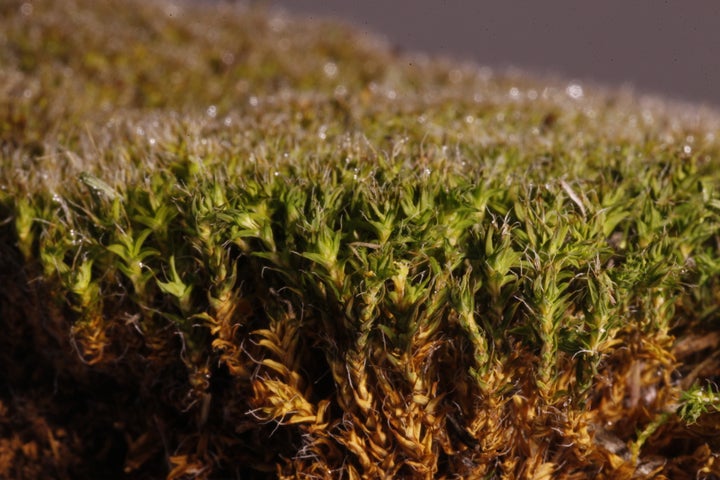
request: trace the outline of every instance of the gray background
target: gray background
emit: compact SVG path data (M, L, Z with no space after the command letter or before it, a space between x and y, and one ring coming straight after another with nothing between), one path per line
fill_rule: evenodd
M364 31L380 34L402 50L432 53L499 68L514 67L541 75L559 75L570 80L585 81L611 86L629 86L639 93L657 95L720 108L720 0L604 0L600 1L566 0L481 1L465 0L268 0L267 5L292 13L315 18L332 17L350 22Z

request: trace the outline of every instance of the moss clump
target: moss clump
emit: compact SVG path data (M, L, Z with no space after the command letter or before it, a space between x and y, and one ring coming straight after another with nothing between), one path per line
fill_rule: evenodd
M398 54L339 25L301 22L235 6L77 0L7 1L0 5L0 443L0 475L4 478L243 478L315 476L321 478L713 478L720 475L719 357L720 194L718 116L610 92L587 93L579 86L498 75L475 67Z

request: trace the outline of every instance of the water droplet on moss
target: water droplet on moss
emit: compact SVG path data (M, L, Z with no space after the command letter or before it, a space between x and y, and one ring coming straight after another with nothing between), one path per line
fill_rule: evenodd
M584 92L582 86L578 84L570 84L566 89L566 94L571 98L576 100L582 98L584 94Z
M235 56L232 52L226 51L221 54L221 61L227 66L229 66L233 64L235 60Z
M259 101L257 97L255 96L251 96L248 101L251 107L257 107L259 103Z
M323 71L325 75L329 78L333 78L337 75L338 71L338 69L337 65L333 62L327 62L323 67Z
M683 146L683 153L687 154L688 155L692 153L692 148L691 146L686 144L686 145Z
M513 99L518 99L520 96L520 90L516 87L511 87L509 91L509 96Z
M216 117L217 113L217 109L215 105L211 105L207 108L206 112L209 117L214 118Z

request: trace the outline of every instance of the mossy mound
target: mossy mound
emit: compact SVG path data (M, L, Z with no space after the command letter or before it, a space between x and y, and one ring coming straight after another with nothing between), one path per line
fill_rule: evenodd
M717 478L720 474L720 312L720 141L717 114L570 85L496 74L474 66L399 54L341 25L305 22L235 6L80 0L5 0L0 13L0 478L55 478Z

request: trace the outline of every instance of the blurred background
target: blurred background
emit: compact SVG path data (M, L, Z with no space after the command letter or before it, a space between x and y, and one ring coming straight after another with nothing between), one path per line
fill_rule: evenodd
M498 68L516 67L529 73L559 76L576 81L631 88L639 94L659 95L679 101L697 103L720 109L720 1L716 0L607 0L600 2L569 0L536 1L532 0L494 1L442 0L267 0L267 4L294 14L317 18L337 18L353 24L369 34L379 34L402 51L415 51L436 54Z

